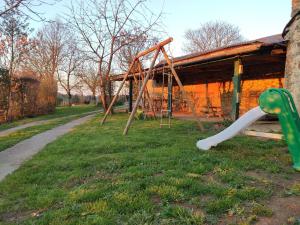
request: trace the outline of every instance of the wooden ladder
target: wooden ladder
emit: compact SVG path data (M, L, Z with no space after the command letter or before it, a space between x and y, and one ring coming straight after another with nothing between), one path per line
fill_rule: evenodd
M164 126L169 126L167 127L171 128L171 114L170 112L172 111L168 110L161 110L161 114L160 127L161 128ZM164 123L164 119L163 121L164 115L166 113L167 113L168 119L168 123Z

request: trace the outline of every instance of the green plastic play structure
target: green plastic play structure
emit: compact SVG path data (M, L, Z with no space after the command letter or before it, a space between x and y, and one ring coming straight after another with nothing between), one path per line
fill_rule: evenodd
M293 167L298 171L300 171L300 119L295 104L291 95L287 90L283 89L278 89L272 88L262 93L259 98L259 106L250 110L242 116L227 128L221 132L215 135L197 142L197 147L201 150L209 150L211 147L216 146L220 143L229 139L233 137L253 123L267 114L277 115L279 119L284 137L288 145L288 148L292 158L293 162Z
M287 142L289 151L292 157L293 163L294 163L293 167L298 171L300 171L300 119L294 102L290 92L285 89L270 89L261 94L259 98L259 105L263 111L270 114L274 114L278 115L278 116L286 142Z

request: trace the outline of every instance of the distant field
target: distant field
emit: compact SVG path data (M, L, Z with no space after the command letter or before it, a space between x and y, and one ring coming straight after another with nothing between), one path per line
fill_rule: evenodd
M13 174L7 177L0 185L0 220L5 224L102 224L108 225L125 224L131 225L152 224L296 224L300 209L300 174L291 169L291 160L285 143L281 141L264 140L240 136L224 143L211 151L203 152L196 149L195 144L198 139L218 132L213 124L207 124L208 131L201 134L193 122L174 120L171 129L159 127L159 121L135 121L128 136L123 136L122 131L126 122L127 114L118 114L108 120L104 127L99 124L99 116L49 145L42 151Z

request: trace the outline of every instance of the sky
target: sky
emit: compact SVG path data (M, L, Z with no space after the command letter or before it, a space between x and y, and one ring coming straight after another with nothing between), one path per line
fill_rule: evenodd
M184 54L182 50L182 45L184 41L184 32L188 29L195 29L205 22L220 20L225 21L238 26L240 28L242 36L247 40L251 40L263 37L281 33L284 27L290 18L291 10L291 0L149 0L149 8L155 12L163 11L164 13L162 19L166 33L166 38L169 36L175 38L171 45L173 56L179 56ZM45 12L44 17L51 19L63 15L66 11L65 6L69 5L71 0L61 0L61 2L53 6L44 6L39 10ZM35 23L32 25L36 28L42 24Z

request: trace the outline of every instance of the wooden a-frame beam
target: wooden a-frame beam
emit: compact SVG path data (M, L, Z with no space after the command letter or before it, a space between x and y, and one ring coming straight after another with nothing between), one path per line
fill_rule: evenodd
M109 113L110 113L113 106L118 97L118 96L122 89L126 81L131 70L135 64L137 59L138 58L134 58L134 59L131 64L127 73L125 74L123 79L117 91L117 92L111 102L101 122L101 126L102 125L104 124Z
M127 135L129 129L131 125L138 107L140 101L142 97L144 90L145 89L151 73L153 69L156 60L161 50L163 54L165 59L171 70L172 74L174 77L176 81L179 86L184 98L186 99L189 106L192 109L193 115L197 121L200 129L203 131L204 129L203 125L197 116L194 104L191 101L188 97L186 92L184 89L182 82L181 82L179 77L172 64L170 59L167 54L163 46L162 46L157 49L157 50L153 59L150 67L144 80L134 107L127 122L126 126L123 132L123 135Z
M148 90L147 85L145 87L145 94L147 99L149 103L149 105L153 113L154 118L156 118L156 114L154 109L154 105L151 98ZM144 82L144 74L142 70L142 65L140 61L138 61L138 66L140 74L141 74L142 82Z
M168 44L173 41L173 37L172 39L171 37L167 39L148 49L139 53L138 54L136 57L137 58L139 58L148 54L152 52L153 52L159 48L160 48Z
M114 104L130 73L135 64L138 63L140 73L142 72L141 70L139 58L152 52L156 50L155 54L153 58L149 69L146 76L142 80L143 83L138 95L136 102L128 120L125 128L123 132L124 136L127 134L132 122L140 101L143 95L143 94L147 87L146 86L151 74L156 61L160 52L162 52L166 61L169 66L174 77L176 81L179 86L184 98L186 99L189 106L192 110L194 116L197 120L199 126L201 130L204 130L203 126L196 114L195 106L188 97L185 90L184 91L183 85L179 78L179 77L172 64L170 59L165 51L164 46L169 43L174 39L169 38L164 41L149 49L139 53L134 59L130 65L128 72L125 74L123 79L111 103L102 120L101 124L103 125ZM153 105L150 99L149 92L147 91L149 99L149 104L152 104L152 109L154 113Z
M159 49L165 45L168 44L174 40L171 37L167 39L148 49L139 53L134 59L130 65L128 70L124 76L124 77L117 91L117 92L111 102L101 122L101 124L102 126L105 122L109 113L110 113L113 106L118 97L118 96L124 85L132 69L136 62L139 58L148 54L154 51Z
M125 128L123 132L123 135L127 135L129 129L134 118L134 116L136 112L140 101L142 97L143 93L148 81L154 66L157 58L160 52L161 48L162 47L158 47L152 60L149 70L148 69L147 74L144 79L143 83L136 101L133 109L128 120Z

